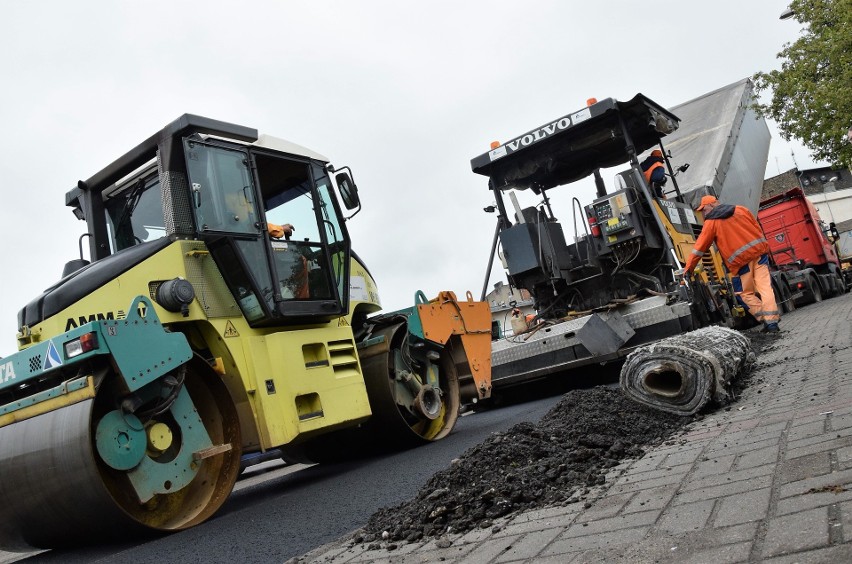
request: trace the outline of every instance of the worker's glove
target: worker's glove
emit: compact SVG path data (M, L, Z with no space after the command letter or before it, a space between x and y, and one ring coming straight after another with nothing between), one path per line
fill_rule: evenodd
M287 237L289 239L290 236L295 229L291 224L278 225L272 223L268 223L268 231L270 235L274 238L279 239L283 237Z
M692 270L680 269L675 272L675 277L681 281L681 284L686 284L687 286L692 279Z

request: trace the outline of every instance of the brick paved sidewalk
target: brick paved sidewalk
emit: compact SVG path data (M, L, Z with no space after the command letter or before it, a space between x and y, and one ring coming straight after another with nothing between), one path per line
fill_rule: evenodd
M733 562L852 562L852 293L799 309L782 319L782 335L760 356L749 387L735 404L687 427L684 434L615 469L595 502L586 509L582 503L521 514L501 523L499 530L490 529L417 544L403 544L393 551L367 549L344 540L308 553L302 561L335 563L397 562L402 563L441 562L463 563L670 562L722 563Z

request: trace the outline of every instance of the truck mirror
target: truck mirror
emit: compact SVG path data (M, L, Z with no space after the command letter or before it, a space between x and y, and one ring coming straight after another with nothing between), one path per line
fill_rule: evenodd
M352 210L356 208L360 205L360 201L357 190L357 187L348 172L341 172L335 175L335 180L342 200L344 205L348 210Z
M836 240L840 238L840 235L835 223L836 222L830 222L829 227L832 237Z

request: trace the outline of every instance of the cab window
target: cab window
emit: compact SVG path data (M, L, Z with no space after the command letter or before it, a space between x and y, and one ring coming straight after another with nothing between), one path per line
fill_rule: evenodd
M129 186L121 188L106 198L104 204L111 253L166 236L166 231L164 222L159 178L156 172L136 179Z
M259 217L254 196L247 154L241 151L211 146L202 146L190 142L187 149L187 165L191 184L190 188L199 231L215 231L233 233L254 234L258 232Z

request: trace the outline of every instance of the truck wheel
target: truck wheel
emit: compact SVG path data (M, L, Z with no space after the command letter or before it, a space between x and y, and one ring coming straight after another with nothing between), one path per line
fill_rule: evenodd
M825 283L825 287L826 289L823 294L824 299L828 299L833 298L840 295L840 288L837 279L833 273L823 275L819 275L818 278Z
M846 293L847 289L843 276L839 272L835 271L834 275L836 280L836 291L835 296L840 296Z
M812 298L811 303L821 302L823 299L821 287L819 280L814 276L809 277L809 292Z
M781 285L780 293L781 297L778 305L780 305L783 313L790 313L796 309L796 305L789 288L786 283Z

